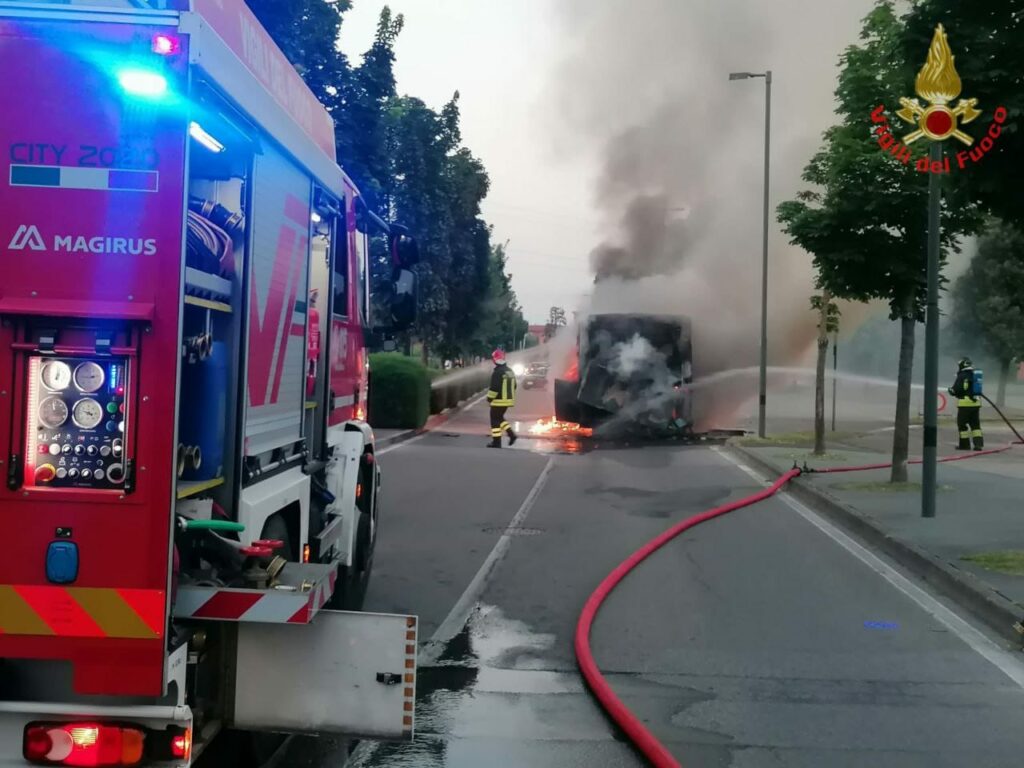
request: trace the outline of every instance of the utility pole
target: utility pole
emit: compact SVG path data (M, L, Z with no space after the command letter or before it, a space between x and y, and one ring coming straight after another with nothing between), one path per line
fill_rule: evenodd
M925 518L934 518L936 511L938 372L939 330L939 308L938 304L940 257L940 219L941 191L939 174L932 172L929 177L927 276L927 290L925 348L924 418L921 515ZM943 148L939 141L933 141L930 148L930 164L932 168L941 168Z
M770 128L772 71L768 70L763 73L740 72L730 73L729 80L740 80L752 78L765 78L765 136L764 159L763 208L763 236L761 302L761 334L759 391L758 436L764 438L766 434L767 345L767 309L768 287L768 251L770 208Z
M766 397L767 375L767 331L768 269L769 211L770 149L770 126L772 73L769 69L765 74L766 95L765 124L763 225L762 282L761 311L761 339L759 389L759 436L763 439L766 435Z

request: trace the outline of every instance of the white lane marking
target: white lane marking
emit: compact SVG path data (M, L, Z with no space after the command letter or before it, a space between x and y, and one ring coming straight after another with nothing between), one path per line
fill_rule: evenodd
M506 532L500 537L466 589L428 641L419 650L417 667L431 666L437 662L444 650L444 643L457 635L468 620L476 604L511 544L512 536ZM506 527L513 528L522 524L535 503L548 478L554 464L554 457L550 457L521 506ZM365 740L359 742L346 764L354 768L363 768L375 755L381 742Z
M506 527L506 532L502 534L468 586L421 651L419 655L419 665L426 666L435 663L443 651L443 644L455 637L462 629L487 585L510 546L513 537L507 530L520 527L539 497L554 465L554 457L550 457L521 506Z
M431 434L433 430L428 430L418 435L386 447L375 453L379 456L389 452L412 444ZM467 412L481 401L487 394L483 393L463 407L458 413L453 415L453 419Z
M977 629L930 594L912 582L869 550L787 493L783 492L776 495L780 500L863 563L873 570L962 640L965 644L992 664L1020 687L1024 689L1024 664L1014 655L1002 648ZM762 475L744 464L730 453L714 446L714 451L761 484L770 485Z

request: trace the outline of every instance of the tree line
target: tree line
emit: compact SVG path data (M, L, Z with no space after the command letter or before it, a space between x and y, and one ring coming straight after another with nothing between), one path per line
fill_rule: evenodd
M382 10L373 42L358 64L351 62L337 45L351 0L247 0L248 5L335 120L338 161L358 186L370 208L386 221L404 224L419 241L422 261L416 268L419 278L418 322L404 340L407 348L417 341L424 361L486 355L495 347L515 348L528 329L507 270L507 244L492 243L492 230L480 213L491 182L482 162L462 143L458 92L438 111L416 97L398 94L394 75L395 45L405 21L386 7ZM371 243L371 281L375 288L387 282L390 268L384 243Z
M1001 137L981 161L959 171L955 158L960 143L950 138L944 144L954 172L939 175L942 192L941 241L943 266L946 253L958 252L965 237L980 234L978 254L953 290L955 339L967 355L993 354L1003 369L1003 389L1010 362L1024 355L1024 236L1019 219L1024 193L1018 177L1024 158L1018 126L1024 100L1018 81L1024 64L1024 0L980 4L969 0L919 0L910 4L878 0L862 24L860 41L842 52L836 91L838 122L825 132L822 144L803 170L804 191L778 207L778 218L793 243L812 254L820 294L812 304L819 313L819 374L836 318L828 306L834 299L888 302L890 319L901 325L894 435L892 481L906 481L909 446L910 399L916 324L925 320L928 174L915 171L916 160L927 155L929 141L909 144L913 159L907 166L885 150L884 127L897 140L913 129L896 115L902 97L915 97L915 79L923 64L938 23L944 24L963 86L962 98L976 98L983 117L963 129L980 140L999 106L1007 109Z

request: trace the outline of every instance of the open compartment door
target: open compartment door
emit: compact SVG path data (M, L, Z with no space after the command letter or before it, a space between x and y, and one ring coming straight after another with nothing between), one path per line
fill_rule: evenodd
M413 738L416 677L417 618L412 616L334 611L324 610L309 625L242 624L238 625L237 674L234 701L234 727L245 729L306 733L333 733L380 740L409 740Z

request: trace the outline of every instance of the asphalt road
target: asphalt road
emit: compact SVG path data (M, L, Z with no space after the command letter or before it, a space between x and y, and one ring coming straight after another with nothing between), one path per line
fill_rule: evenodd
M804 510L773 500L705 524L663 548L626 580L600 611L592 638L597 659L618 693L685 766L1018 766L1024 749L1024 669L1017 654L1000 648L891 569ZM318 768L365 767L474 768L487 765L608 768L643 764L599 711L576 674L571 640L578 612L591 590L622 558L677 520L761 487L720 450L686 446L605 447L579 452L556 441L522 440L511 450L487 450L485 409L477 406L436 432L382 454L386 503L367 610L418 613L424 645L419 670L416 741L406 745L361 743L350 759L345 744L329 738L293 740L279 765ZM543 394L523 393L515 415L527 422L550 411Z

